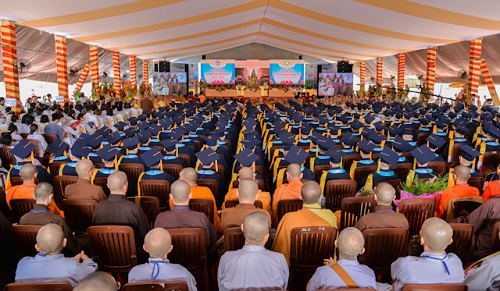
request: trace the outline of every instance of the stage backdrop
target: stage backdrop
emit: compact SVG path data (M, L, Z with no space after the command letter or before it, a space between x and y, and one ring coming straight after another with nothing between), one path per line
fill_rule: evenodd
M323 69L323 72L318 74L319 75L318 92L318 96L326 96L343 95L345 96L353 94L353 73L326 73Z
M270 60L270 78L271 76L270 84L279 84L290 85L299 84L303 85L304 83L305 65L303 60Z
M189 64L189 70L188 68L189 74L189 89L194 89L195 87L195 83L198 82L198 64L196 63L191 63L193 64Z
M248 81L252 79L257 79L258 85L262 85L267 80L269 83L269 61L263 60L246 60L244 61L236 61L236 84L240 84L246 86L248 85Z
M234 84L235 70L235 60L202 60L201 65L201 75L200 77L202 81L208 84Z
M305 84L305 88L308 89L317 89L317 86L318 68L316 64L307 64L306 67Z
M183 95L187 94L187 72L171 72L163 73L155 72L152 77L153 77L153 91L155 94L166 95Z

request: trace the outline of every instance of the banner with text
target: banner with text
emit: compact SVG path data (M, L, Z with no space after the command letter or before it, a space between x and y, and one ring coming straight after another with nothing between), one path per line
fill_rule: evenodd
M305 84L305 88L308 89L316 89L317 87L317 82L318 68L316 64L307 64L306 67Z
M300 84L304 85L305 65L302 60L270 60L270 70L271 84L292 85Z
M208 84L222 85L223 84L234 84L235 70L235 60L203 60L201 63L200 76L202 81Z
M189 78L188 76L189 82L189 89L193 89L196 87L195 85L199 78L198 77L198 63L193 63L189 64L188 73L189 71Z
M154 94L165 95L183 95L187 94L187 72L178 72L162 73L156 72L152 74L153 82L153 90Z
M323 72L319 73L318 96L332 96L336 95L349 96L353 94L353 73L327 73Z

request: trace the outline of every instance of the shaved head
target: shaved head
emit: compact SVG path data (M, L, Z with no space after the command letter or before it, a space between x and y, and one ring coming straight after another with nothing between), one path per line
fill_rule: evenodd
M444 252L446 248L450 243L453 235L453 231L450 225L445 221L441 219L433 217L426 220L423 224L421 229L420 234L423 239L424 243L424 248L427 246L431 251L436 252Z
M269 233L271 226L269 220L265 214L260 212L255 212L246 216L243 222L243 226L242 228L244 233L245 241L250 244L259 245L265 245L265 238Z
M46 182L41 182L35 187L34 194L35 199L39 204L43 202L47 202L48 197L53 194L53 186L50 184Z
M248 180L243 180L239 182L238 189L238 193L239 201L241 202L254 203L255 201L256 196L258 192L258 184L254 180L250 180L246 179Z
M467 182L471 175L470 174L470 170L467 166L459 165L455 167L453 172L457 177L459 180L459 182L456 181L456 183L462 182L463 183Z
M189 199L190 189L190 185L186 182L182 180L176 180L171 186L170 191L171 189L172 199L174 200L174 204L179 205L179 204L187 202Z
M301 190L301 194L302 198L303 199L305 204L311 204L318 203L319 200L321 196L321 189L318 183L314 181L308 181L302 186Z
M49 223L42 227L38 232L36 238L37 245L41 254L56 254L60 253L63 247L64 239L64 234L62 229L58 224Z
M171 241L171 237L169 233L166 229L162 228L155 228L148 232L145 237L144 244L144 250L149 253L151 258L166 258L166 255L170 252L172 248Z
M396 191L393 186L387 183L383 182L384 183L379 183L376 187L375 195L376 193L377 204L382 205L391 205L391 204L395 197Z
M122 193L123 187L128 183L128 179L126 174L124 172L120 171L116 171L109 176L107 180L107 184L111 194L124 194L126 193Z
M254 177L253 173L252 168L248 167L242 167L239 171L238 173L240 181L241 180L249 179L252 180L254 179Z
M91 170L95 167L94 166L91 160L87 159L82 159L84 160L79 160L76 164L75 168L77 173L80 178L86 178Z
M20 175L23 181L28 181L33 180L36 174L37 174L37 170L36 166L30 163L28 163L23 165L22 165L19 171L19 175Z
M180 179L184 180L190 184L195 184L198 176L196 170L193 168L190 167L182 169L179 174Z
M116 281L113 276L105 272L97 271L87 276L76 285L73 291L92 291L96 290L105 291L117 291L117 285Z
M288 181L295 179L301 179L301 176L302 174L300 165L293 163L289 165L288 164L287 171Z
M339 235L337 241L337 246L339 250L340 258L348 260L357 260L357 256L363 252L364 244L364 238L361 232L357 229L353 227L348 227L343 230Z

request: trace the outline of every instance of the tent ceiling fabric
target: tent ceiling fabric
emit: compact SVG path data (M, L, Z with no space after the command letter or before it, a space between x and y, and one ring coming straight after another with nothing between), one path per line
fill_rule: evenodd
M311 1L289 0L111 0L88 0L83 2L74 0L32 0L14 1L0 0L2 7L0 18L14 20L18 23L18 43L20 58L29 56L33 64L32 71L40 74L55 73L55 61L53 57L53 41L46 32L66 35L74 41L68 41L68 66L82 67L88 60L88 51L83 43L100 45L105 62L101 64L103 72L113 70L109 50L115 50L127 55L136 55L141 59L187 59L253 44L267 45L313 58L335 61L341 59L354 61L369 60L366 74L373 74L373 58L385 56L384 77L395 75L393 55L402 52L410 52L406 66L412 68L410 74L419 75L425 73L425 59L418 50L498 34L500 30L500 2L493 0L474 1L466 0L445 1L425 0L325 0ZM437 78L450 78L456 76L456 71L468 68L468 44L463 42L449 47L441 47L438 51ZM500 43L498 35L484 39L483 55L491 61L500 62L492 49ZM31 57L28 52L36 52L43 56ZM493 75L500 75L498 69L491 69ZM45 31L37 34L29 27ZM29 35L30 39L22 40Z

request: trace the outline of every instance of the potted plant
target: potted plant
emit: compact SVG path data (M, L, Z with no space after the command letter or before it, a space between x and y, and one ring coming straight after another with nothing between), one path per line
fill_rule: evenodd
M425 181L419 180L417 175L415 175L415 179L409 184L401 182L401 188L400 192L401 196L400 200L395 200L394 202L398 207L401 200L423 198L434 198L438 195L442 193L448 186L448 173L442 177L436 177L430 180Z

